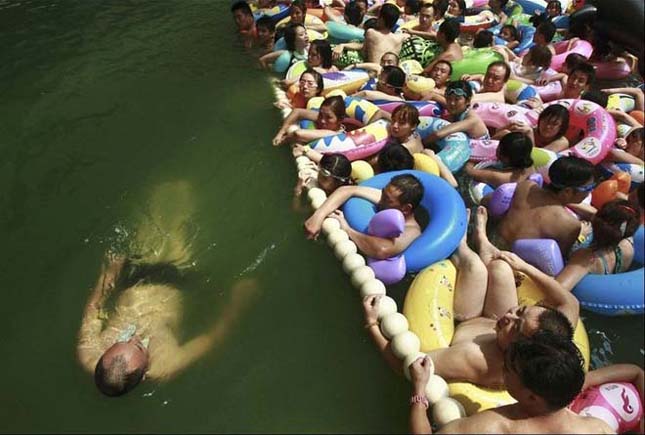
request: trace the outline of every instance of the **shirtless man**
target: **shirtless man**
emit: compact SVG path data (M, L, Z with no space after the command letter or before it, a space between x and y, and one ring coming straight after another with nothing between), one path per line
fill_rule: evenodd
M446 87L452 73L452 67L449 61L441 60L433 64L433 66L427 75L434 80L435 84L434 88L432 90L422 93L420 99L431 101L435 101L443 106L446 105L445 93Z
M457 38L460 32L460 25L457 19L450 19L446 19L440 26L437 32L436 38L443 51L437 56L424 68L423 75L428 75L433 68L435 64L441 61L453 62L463 59L463 52L461 46L456 41Z
M252 47L257 39L257 31L253 14L249 5L244 0L240 0L232 5L231 10L235 22L238 29L238 33L242 36L244 47L248 48Z
M397 255L404 251L421 233L420 227L414 216L414 212L420 203L424 193L423 186L416 177L406 174L394 176L383 190L361 186L343 186L334 191L321 206L304 224L308 238L313 239L318 237L324 220L330 215L340 221L342 229L346 231L350 238L364 255L377 259L386 259ZM398 237L391 239L368 235L351 228L338 208L353 196L363 198L377 205L378 210L395 209L401 211L405 219L405 225L403 233Z
M347 43L335 45L333 52L334 59L338 59L344 50L362 50L363 58L365 62L375 63L379 62L384 53L391 52L398 54L400 51L402 42L411 35L401 33L397 34L391 32L398 19L400 14L399 10L395 5L387 3L382 6L379 13L375 29L368 29L365 33L365 41L362 43Z
M546 330L569 339L573 338L573 327L578 321L579 306L575 297L568 292L553 278L548 276L510 252L500 252L489 241L486 234L487 213L485 207L478 207L474 237L480 255L472 251L464 238L451 259L459 271L455 288L454 318L461 321L456 327L450 347L428 351L435 367L435 373L448 381L464 381L491 388L504 387L504 352L517 338L532 336L536 331ZM365 318L369 333L388 363L396 372L401 373L401 362L393 353L389 342L382 334L378 326L378 303L381 297L372 295L364 299ZM542 306L518 306L514 271L530 277L542 290L545 297Z
M570 252L578 247L587 247L593 238L589 237L590 224L579 221L567 207L581 202L589 195L595 186L593 165L586 160L575 157L561 157L553 163L549 169L549 176L551 183L544 188L540 188L537 184L529 180L522 181L517 185L510 208L499 224L499 232L505 241L510 244L519 239L547 238L556 240L565 259Z
M148 199L142 223L136 230L133 243L137 244L138 259L126 259L109 254L85 308L77 344L77 357L83 369L94 376L95 383L101 392L109 396L120 396L134 388L143 378L165 382L199 359L215 346L223 342L243 310L247 307L256 291L254 282L249 280L239 281L232 290L230 303L219 311L217 320L204 334L180 342L180 332L182 311L182 292L168 282L168 277L178 276L192 264L188 240L185 236L190 223L188 219L191 207L189 184L183 182L160 184ZM106 303L115 298L114 310L107 310Z
M487 410L467 417L454 420L440 428L439 433L494 433L501 434L538 433L577 433L581 434L604 433L614 433L610 426L604 421L594 417L578 415L567 408L568 404L582 391L585 380L582 358L579 351L570 340L545 331L536 333L530 338L522 337L511 344L505 352L503 366L505 387L517 403ZM410 423L411 434L428 434L432 433L427 414L427 399L425 400L425 389L431 374L431 361L427 357L419 359L412 364L410 371L414 392L411 402Z
M405 28L401 30L403 33L407 33L413 36L417 36L426 39L435 39L437 34L432 28L434 14L433 3L423 3L421 6L420 11L418 16L419 24L409 29Z
M505 103L505 88L511 74L511 68L505 61L497 61L490 64L487 68L485 75L478 74L476 75L463 75L461 79L468 81L479 81L482 85L481 90L473 96L472 102L494 102Z

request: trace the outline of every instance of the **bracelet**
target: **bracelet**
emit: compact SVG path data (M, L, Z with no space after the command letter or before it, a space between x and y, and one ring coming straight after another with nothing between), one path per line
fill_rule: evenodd
M365 330L366 329L369 329L373 326L378 326L378 322L370 322L372 323L368 323L364 325Z
M419 403L424 405L427 410L429 407L429 403L428 398L422 395L413 395L410 399L410 405L413 405Z
M307 156L308 153L311 149L308 145L304 147L303 148L303 154L301 155Z

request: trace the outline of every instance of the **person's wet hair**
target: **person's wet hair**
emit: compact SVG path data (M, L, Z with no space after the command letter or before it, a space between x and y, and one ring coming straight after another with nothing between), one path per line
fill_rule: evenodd
M450 62L445 60L440 60L436 62L434 66L436 66L440 64L443 64L448 66L448 70L449 76L452 75L453 68Z
M587 160L573 156L559 157L549 168L549 177L551 181L549 185L552 190L559 191L568 188L574 188L583 186L587 184L589 180L594 178L594 166Z
M594 216L591 221L594 235L593 242L594 249L614 249L622 239L632 236L636 231L640 223L640 211L635 208L631 203L625 200L614 200L603 205Z
M243 12L247 15L248 15L252 16L253 14L251 9L249 5L246 1L242 0L240 0L233 4L230 9L232 13L233 13L238 10L244 11Z
M333 153L323 155L319 163L319 167L320 169L328 172L333 179L337 182L337 186L351 184L351 176L352 168L351 163L347 157L341 154Z
M471 100L473 93L472 88L468 82L463 80L454 80L456 81L451 81L447 83L445 93L446 97L453 91L463 91L463 93L467 101ZM462 92L458 92L457 95L461 94Z
M565 135L569 127L569 123L570 119L569 110L561 104L551 104L542 111L538 118L538 127L541 121L545 121L560 120L562 124L559 130L556 135L552 140L559 139Z
M478 32L477 32L474 38L473 43L473 48L480 48L491 47L493 44L493 33L487 30L483 30Z
M555 26L552 22L547 20L538 25L536 29L536 33L538 33L542 35L547 43L550 43L553 39L557 30Z
M399 92L400 92L405 84L406 76L405 72L401 68L396 66L389 65L382 68L382 74L386 83L391 86Z
M330 44L327 40L321 39L311 41L309 51L313 48L317 51L320 56L322 61L321 66L324 68L332 68L332 49Z
M467 6L465 0L455 0L459 7L461 11L461 16L465 15L466 10Z
M566 56L565 61L565 65L567 66L569 73L575 68L578 64L587 62L587 58L582 55L578 53L571 53Z
M414 211L419 206L424 194L424 188L420 181L415 176L407 174L402 174L394 177L390 180L389 184L396 188L400 191L399 201L403 204L411 204Z
M293 8L297 8L301 10L302 14L306 16L307 8L307 7L304 1L300 0L293 0L290 7Z
M594 66L585 62L583 62L578 64L570 71L569 76L570 77L576 72L580 72L587 76L587 85L590 86L594 83L595 79L595 70Z
M460 25L459 21L455 18L450 18L445 20L439 27L438 32L443 34L444 38L449 42L454 42L457 37L459 36L460 32Z
M128 363L121 354L112 358L109 365L105 364L104 357L101 357L96 366L94 376L95 383L98 389L104 394L108 396L115 397L120 396L128 392L138 385L142 379L145 372L145 368L137 368L129 373L127 369Z
M378 20L375 18L370 18L364 22L363 27L365 30L366 32L368 29L372 29L376 28L377 22Z
M379 14L379 18L383 20L385 27L391 30L397 22L400 16L400 10L396 5L388 3L382 4Z
M418 109L414 106L406 103L399 106L394 109L391 116L393 121L394 120L401 122L406 122L410 124L415 128L419 123L419 113Z
M549 68L552 60L552 54L548 47L544 46L536 46L538 45L532 47L527 55L530 55L530 59L531 63L537 67L545 68Z
M419 13L421 6L421 4L419 0L406 0L405 9L407 14L411 15L415 15Z
M347 24L356 26L360 26L362 22L364 15L360 6L355 1L351 1L346 5L344 10L344 14Z
M512 132L507 134L500 140L497 151L498 158L504 158L508 165L514 168L528 168L534 165L533 159L531 158L531 154L533 146L531 139L525 134L518 132Z
M276 27L275 26L275 21L270 17L266 15L262 15L256 22L256 28L264 28L270 33L276 32L275 31Z
M434 10L434 19L437 20L443 17L445 14L449 6L449 0L435 0L432 5Z
M547 9L552 5L556 5L558 10L558 14L556 15L561 15L562 13L562 6L560 2L560 0L549 0L547 3L545 10L545 14Z
M544 400L549 410L554 411L565 408L581 392L585 379L584 360L579 350L572 340L546 331L541 331L528 338L523 337L512 343L507 350L505 356L505 367L517 374L523 386Z
M301 28L305 29L304 24L293 23L289 23L284 30L284 39L287 50L292 52L296 50L295 44L296 34L296 29Z
M377 164L378 168L381 173L386 172L401 170L413 169L414 165L414 159L409 150L402 145L394 143L389 143L381 151L378 156Z
M597 90L589 90L584 92L583 92L580 98L581 100L585 100L593 102L599 105L604 108L607 106L608 102L609 95L607 93Z
M321 107L329 107L340 122L346 117L346 110L345 103L343 97L337 95L335 96L328 97L322 102Z
M538 331L546 331L565 338L569 340L573 340L574 332L574 327L566 316L561 311L544 305L538 304L540 306L545 309L538 317Z
M500 30L500 34L504 29L508 29L510 31L512 39L515 41L519 41L520 39L520 35L518 30L514 25L508 24L509 25L504 25Z

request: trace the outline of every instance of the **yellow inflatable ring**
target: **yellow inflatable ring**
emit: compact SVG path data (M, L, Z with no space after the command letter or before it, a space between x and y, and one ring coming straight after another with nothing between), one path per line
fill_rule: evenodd
M450 260L443 260L428 267L418 274L408 290L404 303L403 312L409 323L409 330L417 334L421 342L421 352L428 352L435 349L448 347L454 335L454 319L453 312L454 292L457 270ZM465 382L449 382L450 396L459 401L464 407L467 415L516 402L505 390L497 390L481 387ZM540 290L530 278L522 275L522 282L518 289L519 305L535 304L541 300L543 296ZM588 371L590 350L587 333L580 319L575 330L574 341L584 357L584 369Z

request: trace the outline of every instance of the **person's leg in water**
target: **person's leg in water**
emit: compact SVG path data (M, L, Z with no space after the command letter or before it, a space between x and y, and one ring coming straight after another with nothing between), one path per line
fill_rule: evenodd
M191 220L195 207L191 184L184 180L160 183L154 189L141 216L136 232L133 250L141 256L134 262L140 264L170 264L180 269L186 269L192 265L192 240L196 236L195 231L191 229Z
M480 258L467 244L467 232L462 239L457 249L450 258L457 269L457 276L454 297L454 315L456 320L462 321L481 316L483 310L487 287L487 277L488 273L486 267ZM470 209L467 209L468 220L470 220Z
M511 308L518 305L517 293L513 270L505 261L496 259L499 251L489 240L486 232L486 228L488 217L486 208L480 205L477 210L477 218L474 235L481 260L486 265L488 272L488 278L486 298L483 309L483 317L498 318L502 316Z

